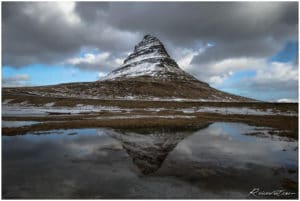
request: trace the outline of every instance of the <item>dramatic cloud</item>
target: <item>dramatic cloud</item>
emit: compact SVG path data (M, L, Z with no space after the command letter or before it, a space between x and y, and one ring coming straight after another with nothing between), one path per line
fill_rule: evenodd
M120 30L116 27L112 27L104 21L100 20L93 24L88 23L75 12L76 3L69 2L59 3L57 2L53 3L41 2L43 3L27 2L5 2L2 7L3 15L2 31L3 43L3 65L7 65L19 67L34 63L55 63L64 60L65 58L74 56L83 48L89 47L111 52L117 55L124 51L128 51L132 46L132 42L137 42L141 36L125 30Z
M69 56L75 55L82 47L96 47L103 51L108 51L115 55L130 51L137 41L147 32L156 35L167 43L171 43L177 47L192 48L197 41L207 42L212 41L216 42L216 47L210 49L198 58L194 58L195 62L206 60L240 56L270 56L283 47L283 41L290 39L297 39L297 25L298 7L297 2L270 2L266 3L252 2L219 2L215 3L201 2L132 2L128 3L118 2L82 2L78 3L68 2L59 3L35 2L5 2L2 7L3 23L2 31L3 41L3 65L21 66L32 63L41 63L56 62Z
M2 65L14 68L21 68L30 64L65 65L76 66L82 70L93 71L101 77L108 72L119 66L128 54L144 35L150 33L160 38L164 43L168 51L181 67L198 78L216 87L222 88L225 83L241 71L253 71L252 77L248 77L247 90L255 91L254 86L267 91L277 87L281 90L295 91L298 69L296 59L294 64L269 61L276 54L284 48L289 41L298 42L298 2L292 2L61 2L3 2L2 7ZM97 52L92 51L97 48Z

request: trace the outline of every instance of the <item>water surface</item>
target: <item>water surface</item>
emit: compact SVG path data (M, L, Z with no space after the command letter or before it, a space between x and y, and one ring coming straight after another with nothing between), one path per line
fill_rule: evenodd
M85 129L56 130L29 134L20 136L2 136L2 193L4 198L145 198L196 198L200 199L211 198L251 198L250 192L254 187L266 191L272 191L282 189L289 192L297 193L298 175L298 142L291 139L278 137L268 134L270 128L255 127L237 123L214 123L201 130L171 131L164 129L143 131L139 130Z
M2 120L2 127L5 128L20 127L24 126L28 126L40 123L41 122L33 121L8 121Z

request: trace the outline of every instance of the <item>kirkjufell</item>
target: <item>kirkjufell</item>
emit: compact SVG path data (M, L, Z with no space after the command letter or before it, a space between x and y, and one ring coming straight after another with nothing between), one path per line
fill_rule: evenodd
M211 87L207 83L203 82L181 69L174 59L171 58L162 42L157 37L149 35L145 35L142 40L134 47L134 51L126 58L121 66L111 72L101 80L94 82L72 83L62 84L50 86L21 88L21 89L15 88L11 90L33 95L38 95L56 97L70 97L100 99L118 99L157 100L187 100L206 101L229 102L250 102L254 100L220 91Z

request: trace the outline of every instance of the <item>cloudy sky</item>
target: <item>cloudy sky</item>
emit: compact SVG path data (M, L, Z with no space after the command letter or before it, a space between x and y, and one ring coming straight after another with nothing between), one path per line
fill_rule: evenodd
M119 66L145 34L151 34L158 37L165 45L168 52L178 63L185 70L199 79L207 82L214 87L228 92L261 100L275 101L282 100L298 100L298 2L154 2L64 2L60 3L52 2L3 2L2 7L2 86L31 86L84 81L96 81L112 70Z

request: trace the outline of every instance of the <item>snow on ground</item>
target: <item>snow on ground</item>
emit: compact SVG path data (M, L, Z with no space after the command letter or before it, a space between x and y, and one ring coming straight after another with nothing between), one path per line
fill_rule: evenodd
M161 101L166 102L164 101L169 102L232 102L232 100L219 98L220 99L196 99L180 98L174 98L176 97L172 98L173 97L169 98L165 98L151 97L152 98L143 99L139 98L135 98L138 100L140 99L142 101ZM125 98L126 100L126 97Z
M233 102L232 100L224 99L219 98L219 99L215 100L217 99L197 99L179 98L171 98L173 97L168 98L150 97L145 98L137 96L124 96L120 97L118 96L114 98L116 99L104 99L107 100L127 100L144 101L155 101L160 102L158 101L167 102Z
M9 104L7 100L2 103L2 116L43 116L51 114L77 114L84 113L105 112L118 113L123 112L130 113L136 111L140 111L140 108L122 108L114 106L101 106L77 104L75 107L56 107L54 102L44 104L43 106L34 106L29 104L25 101L21 103L17 104ZM174 111L181 112L188 114L199 113L208 113L229 114L252 115L273 115L292 116L296 116L299 114L293 111L282 112L271 109L262 110L253 108L243 107L193 107L191 108L179 108L175 109L161 108L144 108L143 110L146 112L158 112L163 111L170 112ZM132 116L132 118L145 118L140 116ZM172 118L169 116L165 116L163 117ZM180 117L174 117L177 118L182 118ZM187 117L181 117L184 118L189 118ZM156 117L155 115L151 117Z
M146 41L144 42L146 43L143 43L136 47L135 52L138 52L143 50L148 49L154 46L159 46L162 44L157 40L153 41L150 42Z
M154 59L167 58L167 55L163 55L159 53L156 51L154 52L153 52L145 54L138 55L127 60L123 66L137 62L140 62L147 59L154 58Z
M9 105L3 104L2 107L2 116L42 116L53 113L62 114L76 114L85 113L100 112L104 111L113 112L118 112L125 111L127 112L131 110L129 109L122 109L118 107L108 106L100 106L86 105L78 107L44 107L46 106L41 107L17 105L18 104Z
M148 58L148 55L141 55L136 57L129 60L128 59L129 63L123 64L120 68L113 71L106 76L101 79L104 80L108 80L123 77L129 77L146 76L144 75L151 76L167 76L168 73L175 73L179 75L184 75L185 73L183 70L175 66L163 64L162 65L160 59L167 57L165 56L157 56L152 58ZM150 59L152 60L147 60Z
M144 101L165 101L184 102L232 102L232 100L228 99L221 98L215 99L195 99L181 98L171 97L167 98L153 97L133 96L117 96L114 98L107 96L96 95L92 95L82 94L83 95L68 94L67 95L65 91L60 91L62 92L56 92L51 94L52 97L64 97L68 98L87 99L91 99L110 100L125 100ZM35 95L40 96L45 96L49 95L49 93L37 92L36 91ZM1 103L3 104L7 104L15 99L6 99Z
M55 105L55 103L53 102L49 103L47 103L43 106L50 107L51 107Z
M129 67L125 68L127 69L121 69L117 71L114 72L114 71L110 73L106 76L101 79L104 80L108 80L112 79L112 80L119 77L134 77L147 74L148 75L149 75L154 71L155 67L156 64L150 63L145 63L140 65L141 69L137 68L135 67L137 66Z
M195 118L195 116L179 115L122 115L118 116L110 116L98 117L95 119L132 119L149 118L164 118L168 119L183 118Z
M297 116L298 114L294 112L282 112L274 111L271 109L263 110L250 108L244 107L203 107L197 108L196 107L192 108L179 109L176 111L181 111L184 113L194 113L198 112L209 113L230 114L252 115L274 115L293 116Z
M168 110L164 108L145 108L144 111L155 112L163 111L164 110Z
M150 76L155 76L159 75L161 76L167 73L167 72L172 73L177 73L182 74L183 72L181 69L170 66L163 66L158 62L141 62L143 63L136 62L138 63L133 63L127 66L124 66L124 68L112 72L102 79L103 80L108 80L123 77L134 77L147 75Z

